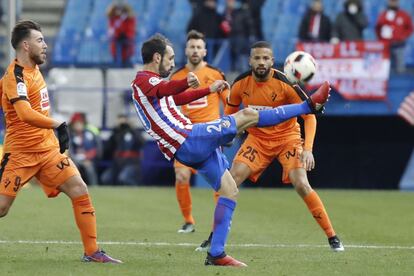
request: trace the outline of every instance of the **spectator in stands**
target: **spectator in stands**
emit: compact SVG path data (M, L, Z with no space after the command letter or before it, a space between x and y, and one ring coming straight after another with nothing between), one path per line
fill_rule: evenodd
M379 15L376 25L376 33L379 40L389 43L391 52L392 63L395 67L398 73L405 72L405 64L404 55L405 45L407 40L413 32L413 26L411 18L409 14L405 11L399 8L399 0L388 0L387 8Z
M248 70L249 66L247 61L248 59L250 48L250 44L254 42L255 38L255 32L252 17L247 3L242 3L236 0L227 0L225 13L224 17L226 22L222 24L228 24L227 31L230 43L231 61L231 71L243 72Z
M3 2L5 1L0 1L0 24L3 24L4 23L3 14L4 16L3 6Z
M86 127L86 114L78 112L73 114L70 123L69 127L70 133L70 142L69 153L72 159L76 165L79 169L82 177L85 181L91 185L97 185L98 181L95 164L98 156L99 144L99 138L91 131Z
M109 36L111 40L111 53L113 57L115 62L118 66L125 67L131 67L132 63L131 59L134 55L136 28L136 19L132 9L129 5L125 3L116 2L110 6L107 13L109 22Z
M322 42L329 42L331 38L331 22L328 16L323 13L323 4L321 0L313 0L310 6L302 20L300 25L299 34L299 38L301 41Z
M228 27L225 23L225 21L223 25L223 18L217 11L217 0L204 0L202 6L201 4L198 8L197 7L190 20L187 29L187 33L191 30L195 30L200 32L204 34L206 38L208 47L207 58L208 62L211 63L220 45L217 40L224 37L224 32L226 32L226 27Z
M337 43L340 41L354 41L363 40L363 31L368 25L368 21L366 16L363 11L363 7L360 0L346 0L344 3L344 11L338 14L335 21L333 29L331 43Z
M127 116L123 115L118 115L118 124L114 129L105 150L105 156L109 157L113 160L111 167L104 171L101 177L102 183L106 185L138 185L140 182L140 159L141 147L143 146L144 140L140 132L132 127L129 122Z
M253 24L255 32L256 41L260 41L265 39L264 38L262 30L262 20L261 11L262 7L266 0L244 0L242 1L247 3L253 20Z
M192 9L192 14L196 14L195 13L199 7L200 8L203 4L204 0L189 0L190 5L191 3Z

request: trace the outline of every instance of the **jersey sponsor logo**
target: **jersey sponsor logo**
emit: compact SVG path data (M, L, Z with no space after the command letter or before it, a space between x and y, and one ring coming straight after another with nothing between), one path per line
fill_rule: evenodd
M153 86L154 86L158 85L161 81L162 83L162 79L156 77L152 77L149 79L149 83Z
M248 107L254 109L258 111L263 110L267 110L272 109L274 108L270 106L266 106L252 105L248 105Z
M18 96L22 96L27 97L27 88L24 82L18 82L17 85L17 92Z
M206 107L208 104L207 96L205 96L199 99L195 100L192 102L188 104L187 103L187 108L191 109L200 108Z
M40 90L40 94L41 98L40 105L42 111L48 110L50 108L48 92L47 88L46 87Z

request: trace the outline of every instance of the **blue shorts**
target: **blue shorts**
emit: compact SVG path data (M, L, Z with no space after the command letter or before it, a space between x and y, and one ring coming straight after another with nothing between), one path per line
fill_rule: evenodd
M225 155L221 152L220 147L232 141L237 133L236 122L232 116L226 116L222 118L211 122L195 124L192 129L189 135L179 149L175 154L175 158L182 163L195 169L198 170L198 173L204 176L215 191L220 189L221 178L225 171L225 170L229 168L229 163Z

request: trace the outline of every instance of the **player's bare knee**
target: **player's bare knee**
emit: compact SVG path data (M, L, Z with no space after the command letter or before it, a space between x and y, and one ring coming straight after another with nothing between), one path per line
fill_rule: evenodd
M243 176L238 173L234 171L230 171L233 178L236 183L237 186L240 186L243 181L245 180Z
M237 200L239 192L239 188L238 190L237 186L235 186L228 189L224 190L220 193L220 196L226 197L231 199L235 201Z
M66 182L59 186L59 190L67 195L72 199L83 195L88 194L88 189L86 184L83 180L79 175L75 175L67 180Z
M0 218L3 217L4 217L8 214L9 208L9 206L5 205L1 206L0 207Z
M313 191L313 190L309 183L306 179L301 179L301 178L299 179L293 183L294 186L297 193L303 197L307 195L311 192Z
M248 120L249 121L258 121L259 115L258 111L252 108L248 107L241 110L242 116Z
M236 201L238 197L239 191L240 190L236 187L232 189L229 194L228 197L233 200Z
M190 179L191 173L189 174L186 172L182 170L175 170L175 183L179 185L182 184L189 183Z
M248 128L256 125L258 121L259 117L259 113L255 110L247 107L237 112L234 116L238 130L239 132L243 131Z

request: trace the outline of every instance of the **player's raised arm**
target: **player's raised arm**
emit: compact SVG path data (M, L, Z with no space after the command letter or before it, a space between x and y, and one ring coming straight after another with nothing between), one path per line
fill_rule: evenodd
M184 93L178 94L173 96L174 101L176 105L182 105L187 104L193 101L203 97L211 93L221 92L226 89L229 85L226 81L222 80L216 80L216 81L212 83L209 87L202 89L193 90L187 91Z

